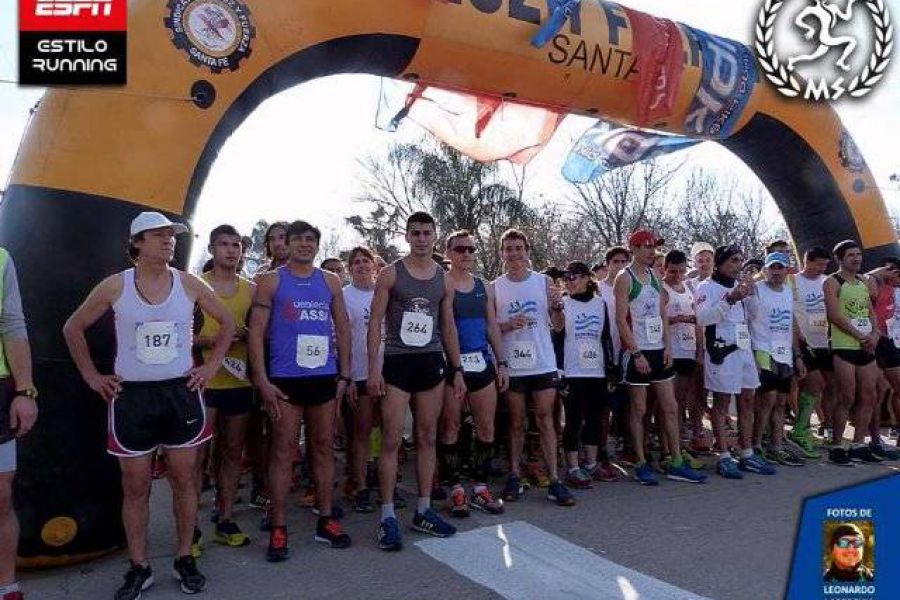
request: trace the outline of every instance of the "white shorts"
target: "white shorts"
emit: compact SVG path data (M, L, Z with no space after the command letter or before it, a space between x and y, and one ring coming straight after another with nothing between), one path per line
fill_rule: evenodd
M739 394L742 389L755 389L760 386L760 382L757 367L751 349L743 350L739 349L728 355L720 365L713 364L710 360L708 354L704 358L704 384L706 389L711 392L729 394Z
M0 445L0 473L11 472L16 471L17 465L17 439L13 439L1 444Z

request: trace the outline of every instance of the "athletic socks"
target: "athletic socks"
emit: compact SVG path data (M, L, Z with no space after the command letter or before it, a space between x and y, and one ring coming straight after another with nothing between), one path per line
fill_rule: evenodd
M746 449L742 449L740 450L740 454L741 458L749 458L753 457L754 453L754 451L751 447Z
M381 520L384 521L389 518L396 518L394 507L394 503L393 502L389 503L382 503L382 516Z
M475 481L487 481L490 473L490 462L493 455L493 442L487 442L475 440L472 456L473 472L473 477Z
M437 446L437 455L439 466L439 478L440 480L449 482L451 486L459 483L459 471L458 444L456 442L449 444L439 443Z
M814 410L817 399L814 395L808 392L800 392L798 399L798 412L793 430L794 433L802 433L808 430L812 413Z
M431 508L431 501L430 497L419 497L417 500L417 513L423 514Z

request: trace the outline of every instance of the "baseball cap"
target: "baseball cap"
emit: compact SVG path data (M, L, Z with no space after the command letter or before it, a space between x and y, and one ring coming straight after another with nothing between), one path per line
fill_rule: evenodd
M690 253L691 257L695 257L700 253L706 251L714 254L715 250L713 246L709 243L700 241L701 242L696 242L691 246Z
M788 266L790 262L788 257L784 253L778 252L774 252L768 254L765 259L765 266L769 267L774 264L779 264L784 267Z
M645 245L661 246L665 241L664 239L656 237L651 231L644 229L640 229L631 233L628 239L628 243L630 247L637 247Z
M130 236L133 237L142 232L165 227L172 227L176 235L189 232L188 227L183 224L170 221L166 216L159 212L151 211L141 212L131 223L130 230Z
M578 261L571 261L566 267L565 272L566 274L581 275L589 276L591 272L588 267L584 262Z

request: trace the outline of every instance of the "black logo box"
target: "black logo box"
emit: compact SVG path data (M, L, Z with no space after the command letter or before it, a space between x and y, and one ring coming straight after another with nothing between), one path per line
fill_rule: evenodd
M127 32L25 32L19 32L19 83L26 85L119 85L127 83ZM94 50L99 42L106 42L106 52L81 52L77 51L53 52L42 51L38 48L54 41L62 41L68 44L70 40L74 43L81 42L83 48ZM103 68L96 62L100 60L106 66L110 66L110 59L115 59L115 70L107 70ZM39 69L42 60L44 65L44 70ZM74 68L69 64L70 59L74 62Z

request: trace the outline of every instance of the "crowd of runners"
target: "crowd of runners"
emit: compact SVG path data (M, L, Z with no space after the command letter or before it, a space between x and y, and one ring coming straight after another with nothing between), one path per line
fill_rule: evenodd
M697 242L688 250L661 251L666 242L647 229L630 233L626 246L610 248L593 264L575 261L540 273L532 269L528 236L514 228L504 232L498 249L505 272L491 282L477 276L477 240L467 231L452 232L439 244L435 222L427 213L413 213L405 223L409 254L390 264L362 245L349 250L346 260L318 257L321 231L306 221L272 223L265 235L267 265L245 278L246 240L229 224L216 227L209 236L210 260L199 277L171 268L177 237L188 228L151 211L134 218L127 240L134 267L103 279L68 320L62 332L85 383L108 403L108 451L120 460L123 494L122 514L131 564L116 600L134 600L154 582L146 550L151 481L162 464L171 486L177 527L175 576L185 594L203 592L207 581L196 565L203 546L199 499L208 484L215 489L210 511L214 540L232 548L251 542L233 517L242 472L250 471L249 503L260 509L269 540L265 558L275 563L290 558L287 517L292 492L318 516L314 539L336 549L352 545L341 524L342 507L372 515L378 548L395 552L404 546L398 510L410 503L412 530L442 538L457 533L452 521L478 510L496 516L537 487L555 506L575 506L575 491L626 478L651 487L666 479L698 485L714 475L727 479L776 475L778 469L821 459L839 466L899 459L897 448L880 437L883 413L900 418L900 276L900 259L893 258L864 275L860 245L847 239L831 249L805 248L798 267L788 242L777 241L757 250ZM0 324L7 360L0 353L0 368L16 380L12 432L24 435L37 417L25 329L12 263L2 254L3 308ZM0 599L22 598L13 574L15 523L9 499L16 454L14 440L0 444L0 533L6 542L0 557ZM117 347L114 371L103 374L92 359L85 334L110 309L114 312ZM401 495L399 464L415 456L416 497ZM844 441L845 428L852 420L853 440Z

